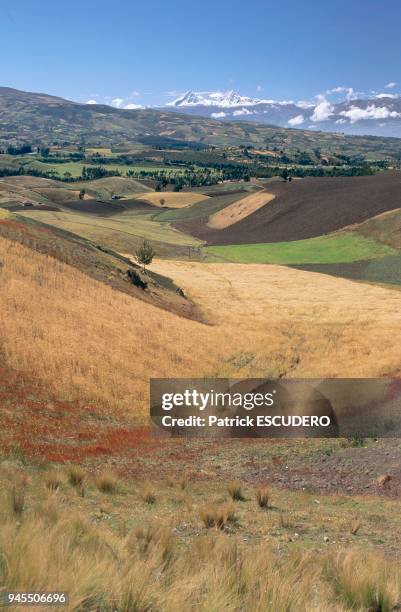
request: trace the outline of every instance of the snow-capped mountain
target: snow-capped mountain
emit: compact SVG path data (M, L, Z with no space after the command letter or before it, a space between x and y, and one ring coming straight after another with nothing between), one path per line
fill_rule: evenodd
M189 91L184 94L175 100L167 104L167 106L177 107L208 106L215 106L223 108L228 108L240 106L253 106L260 103L262 101L245 96L243 96L232 90L225 92L195 92Z
M380 93L361 99L350 99L340 102L334 103L324 96L320 96L313 102L280 101L251 98L231 90L226 92L197 92L189 91L166 105L165 110L204 116L225 121L243 120L285 127L313 130L341 132L351 134L365 134L401 137L401 96L396 94Z

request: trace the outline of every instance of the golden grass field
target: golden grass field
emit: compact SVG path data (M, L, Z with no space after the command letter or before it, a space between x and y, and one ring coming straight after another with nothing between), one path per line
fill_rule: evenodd
M250 358L249 364L238 370L240 376L276 376L280 374L309 377L363 377L398 376L401 369L401 348L396 339L401 319L401 295L399 291L274 265L242 264L207 264L158 260L153 267L156 271L173 278L200 307L206 318L227 336L234 336L239 354L247 352Z
M208 196L201 193L181 192L149 192L140 193L135 195L135 199L144 200L158 207L179 208L189 207L190 206L208 198Z
M222 229L230 226L240 221L260 208L272 201L275 197L275 195L264 191L258 191L235 202L211 215L208 221L208 226L214 229Z
M0 466L1 499L0 510L0 549L5 562L0 565L0 583L5 590L46 591L63 590L69 593L68 611L172 612L194 610L201 612L265 612L340 612L361 611L390 612L398 609L401 596L401 572L397 563L385 558L369 544L369 538L387 542L396 534L400 502L382 501L380 506L373 500L350 500L342 496L317 497L307 492L295 493L251 487L235 482L209 484L194 482L184 474L180 479L167 479L163 482L122 479L111 472L92 473L77 466L30 468L9 460ZM386 514L385 526L376 514L384 510Z
M31 251L18 244L0 239L0 310L2 314L0 337L3 355L8 366L22 373L32 373L48 387L49 391L65 397L93 402L136 420L143 420L146 414L149 377L233 376L242 377L312 376L317 377L398 375L401 364L401 349L397 339L401 321L401 292L277 266L221 264L157 261L152 269L173 278L200 308L207 324L185 319L120 293L51 258Z

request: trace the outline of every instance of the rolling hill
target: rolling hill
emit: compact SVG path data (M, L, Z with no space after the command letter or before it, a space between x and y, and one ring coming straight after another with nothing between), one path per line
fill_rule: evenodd
M327 234L352 224L360 223L374 216L387 211L401 208L401 176L399 172L393 171L364 177L308 178L287 183L269 183L268 191L275 195L274 199L258 210L234 224L222 229L215 229L209 226L206 219L201 223L197 220L180 220L175 222L176 227L214 245L249 244L301 240Z
M119 109L104 105L80 104L45 94L25 92L0 86L0 146L17 143L28 142L34 145L57 142L98 146L124 143L165 144L191 143L205 145L227 146L248 145L263 145L310 150L321 148L326 151L352 155L361 155L367 159L399 159L401 152L401 140L394 138L383 138L368 136L347 136L339 134L276 127L253 122L231 121L222 122L212 118L186 115L166 109Z

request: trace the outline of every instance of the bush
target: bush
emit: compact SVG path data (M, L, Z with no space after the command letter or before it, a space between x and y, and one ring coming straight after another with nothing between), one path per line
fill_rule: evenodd
M146 281L142 280L142 279L136 270L129 269L126 274L129 279L133 285L137 286L144 290L147 288L148 284Z

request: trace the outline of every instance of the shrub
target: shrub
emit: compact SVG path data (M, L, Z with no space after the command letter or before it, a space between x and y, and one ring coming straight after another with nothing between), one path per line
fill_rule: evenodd
M132 284L144 290L147 288L148 284L146 281L142 280L142 279L136 270L129 269L126 274Z

